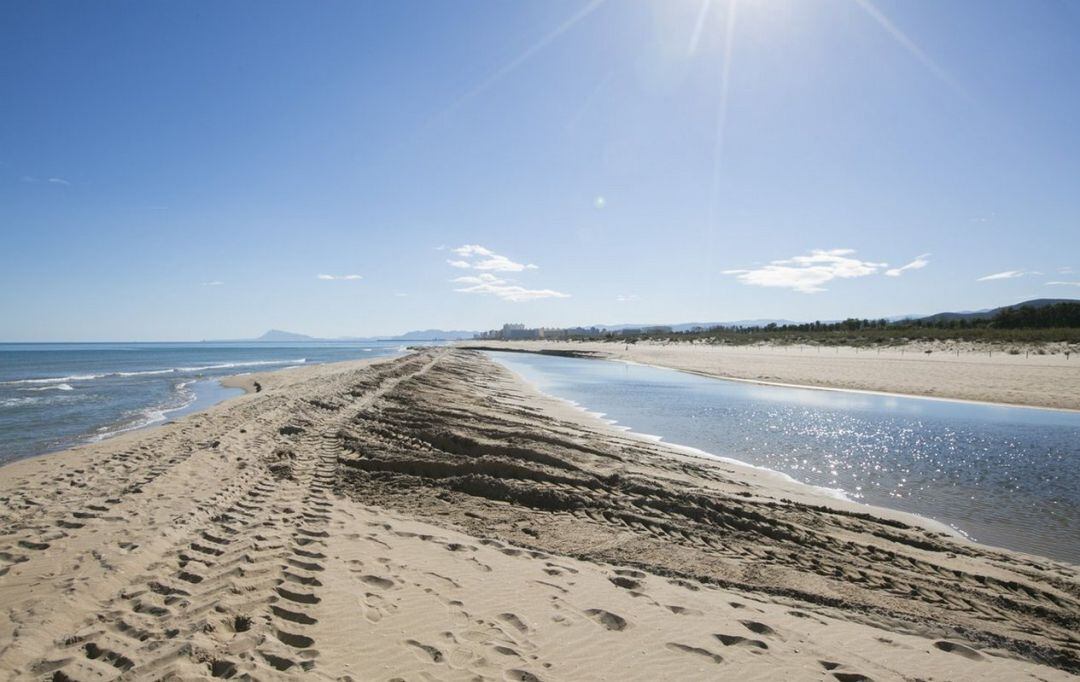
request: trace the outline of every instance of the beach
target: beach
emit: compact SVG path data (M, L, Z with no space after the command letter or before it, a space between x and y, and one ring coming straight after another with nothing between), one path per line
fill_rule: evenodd
M496 341L460 342L460 347L563 354L636 362L729 379L786 385L886 393L1061 409L1080 410L1080 355L1067 356L1062 352L1039 354L1039 348L1009 348L979 344L916 343L878 349L870 348L782 345L730 346L695 343L634 342Z
M502 680L699 679L966 680L1069 679L1080 670L1080 583L1074 565L975 544L919 517L849 502L759 469L706 458L616 428L527 384L482 353L459 348L431 348L390 359L333 363L227 379L248 393L167 424L0 468L0 676L16 679L485 679ZM735 378L1076 409L1080 371L1061 358L963 359L963 371L944 358L874 360L842 354L808 363L797 349L759 351L564 343L520 348L567 350Z

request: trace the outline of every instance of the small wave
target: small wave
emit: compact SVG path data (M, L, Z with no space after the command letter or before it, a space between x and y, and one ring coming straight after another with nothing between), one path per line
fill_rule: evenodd
M159 370L151 370L131 372L117 372L107 376L121 376L126 377L133 376L156 375L184 372L192 372L247 367L281 365L288 364L292 365L303 364L307 362L307 358L298 359L255 361L245 362L223 363L200 366L185 366Z
M33 406L37 410L44 408L49 405L60 404L67 404L74 401L78 401L85 397L78 395L56 394L51 395L19 397L7 398L0 400L0 409L16 408L24 406Z
M167 374L247 367L303 364L307 362L307 358L292 359L238 362L226 362L201 366L186 366L162 369L94 374L75 375L60 377L32 378L4 381L0 382L0 385L68 384L69 382L88 381L101 378L163 375Z
M33 391L45 391L49 390L72 391L74 390L70 384L66 383L59 383L61 384L44 386L36 388L28 388L22 390Z
M195 381L187 381L176 385L177 400L164 404L154 406L129 414L128 420L123 425L111 427L107 426L99 428L97 433L89 438L89 442L97 442L127 432L140 429L166 420L168 413L183 409L191 405L197 398L194 392L186 388Z
M29 384L34 385L38 384L65 383L73 381L83 381L96 379L106 376L102 374L93 374L91 375L76 375L61 377L27 379L13 380L0 382L0 385L16 385Z
M21 397L19 398L11 398L0 400L0 408L5 408L18 407L24 405L34 404L41 402L42 398L34 397Z

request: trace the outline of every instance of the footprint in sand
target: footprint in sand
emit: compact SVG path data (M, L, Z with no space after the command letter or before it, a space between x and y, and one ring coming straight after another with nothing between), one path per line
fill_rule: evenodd
M417 650L416 653L423 659L430 660L435 663L441 663L444 659L443 653L438 649L432 646L424 644L415 640L410 639L403 642Z
M724 646L738 646L756 648L764 650L768 650L768 645L760 640L749 639L741 636L721 634L713 634Z
M749 620L741 620L740 623L745 627L756 634L767 636L775 636L777 633L769 626L763 623Z
M525 634L529 632L529 627L522 619L515 614L511 613L504 613L499 614L498 618L509 624L519 631L520 633Z
M618 615L601 609L588 609L584 612L590 617L610 631L622 631L628 627L628 623L625 619Z
M698 609L676 605L667 605L666 608L673 613L677 615L690 615L699 616L704 615L704 612Z
M944 640L934 642L934 646L940 650L962 656L971 660L982 660L983 656L977 651L965 645Z
M699 647L695 647L688 645L674 642L670 642L665 645L670 650L679 652L692 654L707 658L718 664L723 662L723 658L719 655L711 652L706 649Z
M364 582L380 589L389 589L395 586L394 581L383 577L372 575L364 575L359 579Z

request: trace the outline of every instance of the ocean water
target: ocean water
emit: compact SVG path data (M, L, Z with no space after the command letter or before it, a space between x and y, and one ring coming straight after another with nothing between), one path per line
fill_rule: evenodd
M130 343L0 344L0 463L62 449L162 422L204 408L243 391L223 388L217 380L226 376L320 363L394 355L404 350L402 341L359 343Z
M495 352L490 355L547 393L566 399L634 431L779 472L804 483L836 490L853 500L922 515L952 526L981 542L1080 564L1080 413L924 399L758 385L704 377L665 369L605 361Z

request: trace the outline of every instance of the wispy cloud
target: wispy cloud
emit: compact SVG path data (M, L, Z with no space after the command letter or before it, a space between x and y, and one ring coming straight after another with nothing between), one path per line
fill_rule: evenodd
M1008 270L996 273L995 273L978 278L976 281L992 281L1010 279L1022 277L1027 273L1023 270Z
M616 296L616 301L621 302L632 302L640 300L640 297L636 294L620 294Z
M1057 268L1056 272L1059 274L1071 274L1075 272L1073 268L1069 266L1064 266Z
M408 297L409 295L408 293L404 292L395 292L394 295L396 297Z
M450 250L460 258L447 260L448 264L456 268L498 272L518 272L529 269L537 269L536 265L515 262L507 257L496 253L480 245L465 245Z
M928 259L931 254L928 253L919 255L912 261L900 267L886 270L884 274L891 277L900 277L905 271L921 269L927 266L930 262Z
M45 183L64 186L70 186L72 183L63 178L57 177L51 177L44 179L35 176L25 175L20 178L21 182L33 184L40 183Z
M1073 286L1080 287L1080 281L1050 281L1045 283L1048 286Z
M506 301L515 302L521 302L549 298L569 298L569 294L549 289L529 289L500 278L488 273L483 273L473 276L464 276L456 278L451 281L462 286L454 290L463 293L491 295Z
M362 275L356 274L335 275L327 274L319 274L316 279L328 281L335 281L358 280L363 279Z
M224 281L215 280L214 281L210 281L204 282L201 283L202 286L220 286L224 284Z
M722 274L733 275L742 283L755 286L787 288L804 293L814 293L824 291L823 285L835 279L848 279L878 274L888 264L860 260L853 257L855 251L851 249L833 249L831 250L814 250L808 255L773 261L766 265L751 269L725 270Z

